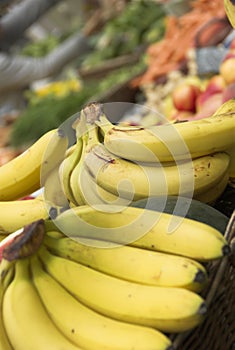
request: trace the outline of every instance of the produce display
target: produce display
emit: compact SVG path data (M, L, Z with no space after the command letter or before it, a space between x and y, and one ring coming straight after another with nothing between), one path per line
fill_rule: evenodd
M221 308L220 325L225 321L222 302L225 286L215 295L229 262L229 283L234 283L234 211L231 217L213 208L226 189L234 185L235 173L235 79L230 71L233 66L235 45L232 41L217 74L206 78L182 73L177 66L184 57L193 36L204 21L215 12L226 13L232 25L235 11L232 1L224 0L224 6L216 8L204 0L197 0L192 6L191 12L181 17L184 31L194 18L194 24L183 42L181 53L174 45L166 51L165 61L154 70L150 67L136 82L153 80L164 72L168 74L169 81L155 86L160 91L165 84L167 90L158 108L165 115L156 122L132 123L121 119L113 123L112 111L116 112L115 103L88 102L90 98L110 87L114 78L118 82L143 65L143 61L133 67L117 71L105 81L85 85L76 78L54 82L28 95L31 100L30 109L15 124L19 130L13 135L18 143L25 133L25 122L34 112L40 136L25 135L25 151L0 166L0 350L182 350L175 339L189 335L203 327L208 328L207 320L213 316L215 305L211 302L214 296L220 300L215 309ZM124 15L112 21L101 38L108 43L118 28L125 30L130 23L136 28L132 38L133 48L159 34L162 28L162 12L153 10L159 7L151 1L130 2ZM127 52L125 41L121 35L113 47L91 56L91 63L113 56L120 45L120 52ZM176 22L171 22L166 38L158 44L161 48L172 38L177 42L181 37L173 37ZM160 25L156 33L147 30L145 11L153 12L149 19L153 27ZM52 114L50 129L39 116ZM234 298L232 293L226 301L233 303ZM33 124L28 124L28 134Z

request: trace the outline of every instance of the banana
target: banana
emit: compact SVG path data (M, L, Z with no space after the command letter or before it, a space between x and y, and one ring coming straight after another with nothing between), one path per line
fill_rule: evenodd
M188 330L193 328L200 324L204 318L206 311L206 306L202 297L195 293L184 288L151 286L122 280L100 272L75 262L59 257L50 254L44 250L40 250L39 254L43 261L48 272L63 286L81 302L92 309L104 315L121 321L144 326L152 327L164 332L179 332Z
M225 152L220 152L186 161L177 162L176 164L166 166L156 165L148 166L131 162L115 156L106 150L105 146L100 144L91 150L84 161L85 165L93 177L95 182L106 190L118 196L119 195L129 200L137 200L148 197L155 196L174 195L195 196L206 191L220 181L220 180L228 170L230 158Z
M49 212L50 207L59 206L64 207L68 207L68 202L67 198L64 193L60 180L59 173L59 168L61 163L66 157L66 153L68 145L68 139L65 134L63 130L59 129L58 136L53 138L46 151L42 162L41 171L41 186L44 187L44 200Z
M121 208L118 213L115 205L114 212L110 212L110 205L100 205L98 210L88 206L75 207L62 213L55 218L54 223L61 232L70 237L77 239L88 238L98 239L101 247L106 247L105 241L111 241L118 245L125 244L142 248L180 255L202 261L206 261L219 258L229 253L229 247L226 240L220 232L214 228L204 223L178 216L136 207L131 207Z
M75 201L76 205L82 205L86 203L83 193L81 189L81 180L80 178L82 170L84 166L84 161L87 155L90 151L95 145L100 143L98 136L98 130L92 121L88 122L89 114L93 111L92 106L88 106L82 110L80 115L80 119L75 122L74 126L76 129L77 138L80 137L82 141L82 152L80 158L78 162L75 166L70 177L70 185Z
M139 349L152 350L157 349L162 350L170 348L170 340L164 335L158 331L148 328L117 321L102 315L94 311L77 300L51 276L43 270L42 265L36 257L31 258L31 269L33 277L33 282L47 311L61 333L77 345L89 350L124 350Z
M233 28L235 28L235 4L233 0L224 0L224 6L226 14Z
M59 174L59 166L56 166L47 176L44 183L44 197L45 205L49 213L51 207L58 207L67 208L69 207L69 203L64 191L61 182Z
M31 223L40 219L48 219L48 212L45 204L43 198L38 198L26 200L4 201L0 202L0 233L8 234L17 230Z
M201 202L203 202L211 205L215 204L216 200L222 195L225 189L229 182L229 172L227 172L221 180L214 186L208 190L203 193L202 193L197 196L195 196L195 199Z
M72 152L64 159L59 168L59 173L60 181L62 184L62 188L64 193L69 201L70 202L75 203L75 201L70 184L70 178L73 170L76 164L78 163L81 156L82 148L82 140L78 138L78 139L74 148Z
M3 307L2 311L4 324L7 334L12 346L16 350L40 350L44 349L57 350L79 350L80 348L75 345L60 333L49 317L30 278L29 267L29 263L27 259L22 260L17 260L15 264L15 275L13 280L5 291L3 299Z
M99 120L95 122L102 130L104 137L104 145L110 152L118 156L132 161L149 162L163 162L196 158L217 152L224 151L235 145L235 123L234 104L235 100L231 100L224 103L220 109L215 114L210 117L198 120L181 123L172 123L146 128L139 126L120 126L111 124L104 113L100 115ZM233 106L233 112L230 111Z
M5 201L18 199L24 196L32 193L40 188L40 179L41 165L43 157L46 150L52 139L58 134L58 130L52 130L45 134L22 154L0 167L0 201Z
M1 277L0 288L0 350L13 350L13 349L9 341L4 324L2 314L2 308L4 293L4 287L2 279L2 275ZM12 276L13 268L10 268L8 272L7 270L7 276L6 274L5 279L8 279L9 275L12 279ZM5 282L5 287L7 284L5 280Z
M191 259L170 254L155 252L128 246L116 247L110 242L110 248L103 248L99 247L99 242L87 239L86 244L82 244L78 241L68 238L52 238L46 235L43 242L50 251L57 255L74 261L115 277L135 282L151 285L173 287L181 287L198 292L202 290L207 280L207 274L205 268L197 262Z

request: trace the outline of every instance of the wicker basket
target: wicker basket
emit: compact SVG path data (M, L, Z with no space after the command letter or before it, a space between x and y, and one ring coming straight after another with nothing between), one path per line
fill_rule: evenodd
M190 332L184 333L171 337L174 345L175 349L180 350L235 350L235 250L235 211L234 211L227 226L225 235L231 247L231 254L223 259L209 264L207 268L209 275L209 282L207 287L202 294L205 298L208 306L208 313L204 322L197 328Z

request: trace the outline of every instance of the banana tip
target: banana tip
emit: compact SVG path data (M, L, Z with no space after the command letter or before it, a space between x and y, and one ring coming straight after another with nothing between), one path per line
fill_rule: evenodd
M224 257L225 256L229 255L231 250L230 249L229 245L224 245L222 249L222 253Z
M205 315L207 311L207 306L205 302L203 302L200 306L198 312L198 314L203 315Z
M195 282L200 283L204 283L206 279L205 277L206 277L204 272L202 270L198 270L198 271L195 276L194 281Z

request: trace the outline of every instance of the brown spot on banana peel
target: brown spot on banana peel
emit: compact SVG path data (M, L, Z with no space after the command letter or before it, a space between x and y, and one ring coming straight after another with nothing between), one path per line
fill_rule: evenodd
M44 220L39 220L24 227L23 231L13 239L13 241L5 248L2 253L2 257L8 261L12 261L18 259L24 258L32 255L36 251L37 251L41 244L43 240L45 233L45 227Z

